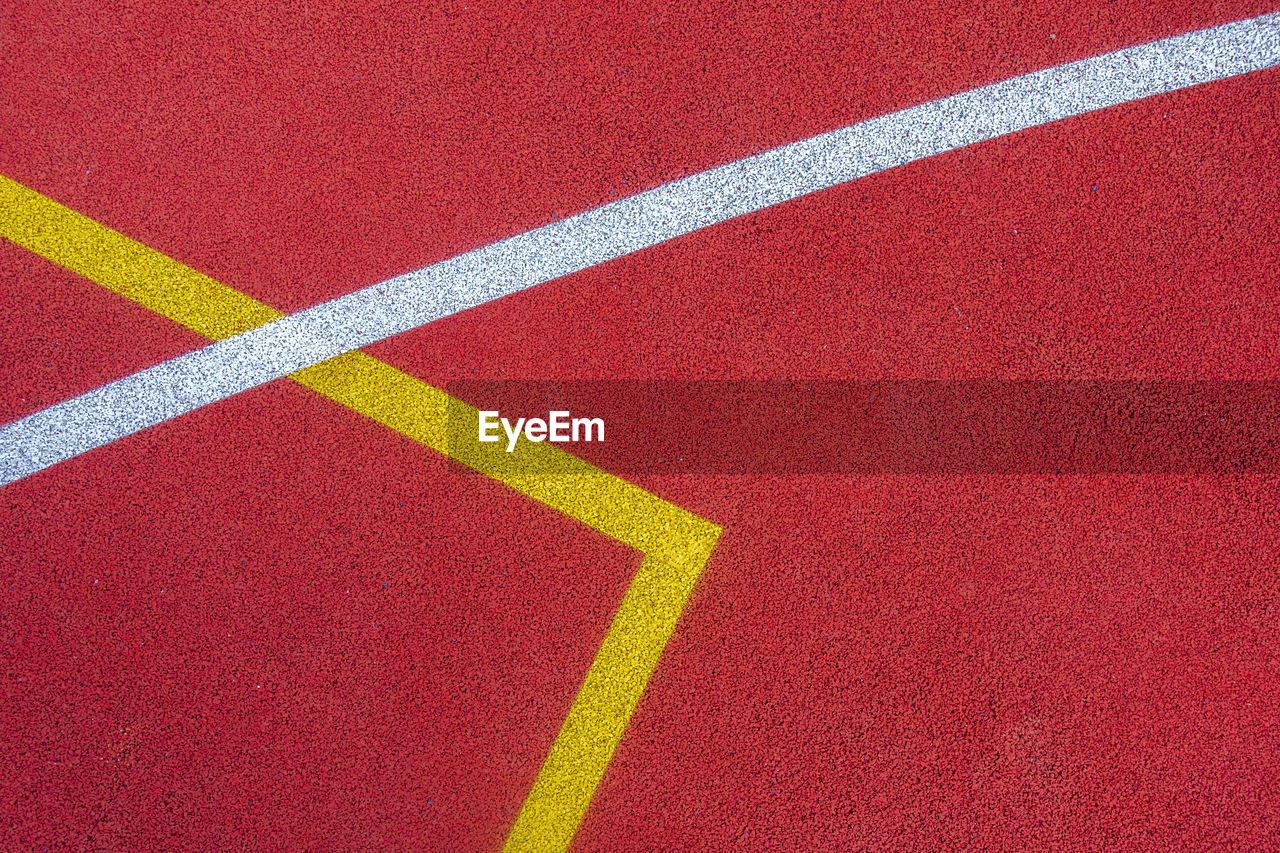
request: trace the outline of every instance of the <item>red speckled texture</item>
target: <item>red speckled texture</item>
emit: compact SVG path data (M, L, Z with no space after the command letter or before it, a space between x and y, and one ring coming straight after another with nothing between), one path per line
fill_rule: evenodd
M542 506L512 499L499 484L469 473L303 389L277 382L8 487L3 490L6 698L0 729L13 772L4 784L9 848L225 849L241 846L381 848L422 840L449 840L438 846L488 850L499 846L639 560L628 550Z
M639 477L639 482L727 529L574 844L578 851L762 849L1274 849L1280 816L1280 484L1272 477ZM0 845L8 849L407 848L497 850L637 563L638 555L299 388L275 383L0 489L0 626L6 690L0 712ZM0 12L0 172L285 311L296 309L686 173L891 110L1062 61L1272 10L1266 3L956 3L717 8L438 5L26 3ZM369 351L434 384L458 378L1280 378L1280 131L1280 72L1272 70L1091 115L911 165L709 230L400 336ZM0 416L6 421L199 345L194 335L7 243L0 247Z

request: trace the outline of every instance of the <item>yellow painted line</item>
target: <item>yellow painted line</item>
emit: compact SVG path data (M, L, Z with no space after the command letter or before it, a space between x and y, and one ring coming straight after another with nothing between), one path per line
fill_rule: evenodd
M637 703L710 552L714 539L705 542L701 561L692 559L683 567L674 567L648 555L642 561L544 765L507 841L504 851L566 850L590 802Z
M0 235L70 270L80 274L207 337L220 340L283 317L281 313L147 247L0 175Z
M557 851L567 849L693 588L722 530L717 526L548 444L521 440L514 453L474 440L475 431L448 430L451 417L475 424L477 410L452 396L361 352L353 352L291 374L294 380L408 437L500 481L522 493L644 553L644 557L507 839L505 851ZM222 339L283 317L280 312L0 175L0 235L212 339Z

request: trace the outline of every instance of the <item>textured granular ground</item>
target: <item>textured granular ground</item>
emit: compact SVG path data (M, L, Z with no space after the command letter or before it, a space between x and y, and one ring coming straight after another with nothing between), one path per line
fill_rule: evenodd
M1052 848L1266 849L1280 833L1279 493L1274 476L637 476L638 483L726 529L574 842L575 850ZM500 849L638 562L638 554L299 387L277 381L0 489L0 624L6 696L0 707L0 836L10 849L412 848ZM272 4L25 4L0 20L0 172L282 311L292 311L582 210L777 145L1041 67L1272 10L1265 3L885 4L858 7L626 8ZM1092 114L932 158L743 218L481 307L370 347L368 352L439 387L458 379L1280 378L1279 72L1273 69ZM0 419L6 422L199 346L199 336L8 243L0 249Z

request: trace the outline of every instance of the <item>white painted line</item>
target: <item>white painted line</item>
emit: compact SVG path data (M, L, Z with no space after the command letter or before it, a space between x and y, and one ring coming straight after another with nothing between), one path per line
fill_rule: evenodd
M853 125L706 171L376 284L134 374L0 428L0 485L13 482L73 456L303 368L471 307L609 261L735 217L927 157L1072 116L1280 64L1280 12L1141 45L1028 74Z

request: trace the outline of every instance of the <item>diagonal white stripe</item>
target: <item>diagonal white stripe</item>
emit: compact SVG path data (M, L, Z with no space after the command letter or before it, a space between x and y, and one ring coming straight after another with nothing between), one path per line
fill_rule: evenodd
M376 284L158 365L0 427L0 485L7 484L86 451L335 356L522 289L576 272L727 220L906 163L1068 117L1280 64L1280 12L1137 46L1028 74L866 121L721 166Z

